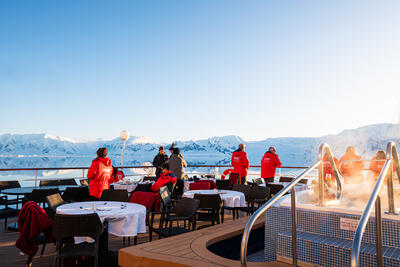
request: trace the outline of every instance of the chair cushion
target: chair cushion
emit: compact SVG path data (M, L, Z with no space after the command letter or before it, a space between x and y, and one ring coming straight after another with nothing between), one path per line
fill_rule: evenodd
M92 256L96 255L96 252L94 243L92 243L82 242L84 243L66 245L62 250L60 254L65 257L70 257L83 256L92 255Z

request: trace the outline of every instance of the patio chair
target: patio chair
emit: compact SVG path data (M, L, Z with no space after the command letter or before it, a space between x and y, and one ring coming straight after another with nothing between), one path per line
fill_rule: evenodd
M135 189L133 193L136 192L140 192L138 191L145 192L150 192L151 190L151 188L152 184L150 183L142 183L144 184L139 183Z
M165 211L161 212L165 215L165 225L170 225L164 228L164 224L159 224L158 228L153 227L154 220L154 216L151 217L150 225L149 229L159 235L159 237L167 237L177 235L188 232L192 230L196 230L196 212L199 206L200 201L196 199L186 198L182 198L175 206L172 211ZM184 221L184 225L183 227L178 224L179 221ZM176 228L173 226L173 222L177 222ZM188 221L188 227L186 227L186 221Z
M67 187L63 194L62 193L62 198L67 202L78 202L87 201L89 198L89 188L87 187Z
M40 182L39 187L50 186L70 185L77 185L75 179L55 179L51 180L40 180Z
M89 179L81 179L79 180L81 185L85 186L89 186Z
M79 258L87 256L94 257L94 266L97 267L99 259L99 242L101 234L106 230L97 213L91 213L89 214L72 215L56 214L53 221L53 235L56 240L56 262L62 263L65 258ZM86 236L91 238L95 241L92 243L85 242L77 244L70 240L76 236Z
M39 204L39 205L42 204L42 207L45 208L46 198L47 196L59 193L59 189L57 188L52 188L50 189L34 189L28 198L31 201L33 201Z
M232 189L232 185L240 183L240 174L236 173L230 173L229 176L230 184Z
M8 202L7 196L0 196L0 206L2 206L4 207L0 209L0 219L4 219L4 230L7 230L7 222L9 217L16 217L18 214L18 210L10 207L8 206L9 204L9 200Z
M223 224L223 202L219 194L195 194L193 199L198 199L200 202L198 211L196 213L196 221L206 221L211 222L212 227L215 223L219 224L222 221Z
M280 178L279 176L279 180L280 184L282 182L292 182L294 178L293 177L289 177L281 176Z
M210 188L210 183L206 182L195 182L190 184L189 185L189 190L209 190Z
M53 218L56 213L56 211L57 207L66 203L62 198L60 194L58 193L55 194L46 196L46 201L49 208L47 213L48 213L50 218Z
M3 190L11 188L20 188L21 186L19 182L20 181L0 181L0 194L2 190ZM6 196L5 200L8 206L9 205L16 205L16 208L17 210L20 203L22 206L23 198L19 198L18 194L15 199L10 199Z
M154 183L157 179L157 177L155 176L145 176L142 181L154 181Z
M246 199L247 202L248 200L249 194L252 186L240 184L233 184L232 186L232 190L235 191L237 191L243 193ZM239 207L233 207L235 208L229 207L223 207L228 210L232 210L233 220L237 219L239 218Z
M216 180L216 187L221 190L229 190L231 182L230 180Z
M239 208L239 210L247 213L247 215L253 214L258 208L268 201L268 200L270 196L270 188L262 186L257 186L257 185L251 187L249 192L248 194L247 207L243 207Z
M119 190L121 189L115 190L111 190L111 189L109 190L104 190L100 198L101 201L116 201L125 202L129 202L129 198L127 190Z

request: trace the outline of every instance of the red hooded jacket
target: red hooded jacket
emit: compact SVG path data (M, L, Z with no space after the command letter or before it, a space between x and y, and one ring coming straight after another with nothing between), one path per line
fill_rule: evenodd
M325 154L323 158L323 176L325 180L325 181L329 181L329 180L327 176L329 173L331 177L330 180L334 180L334 176L333 169L331 165L327 154ZM333 158L337 168L339 165L339 163L336 157Z
M269 151L267 151L264 155L261 161L261 177L264 178L271 178L275 177L275 173L277 167L278 169L282 165L277 154L275 154Z
M233 167L234 170L233 173L239 173L241 177L246 177L248 173L249 163L248 156L247 158L247 153L243 151L238 149L239 150L234 151L232 155L231 163Z
M161 175L156 182L152 185L151 190L152 191L158 192L160 187L164 186L165 185L170 182L174 184L177 182L177 178L176 177L173 173L172 171L168 171L170 172L162 173Z
M109 184L111 184L117 182L121 180L125 177L124 173L121 171L117 170L115 175L113 174L111 179L109 180Z
M99 198L101 197L103 190L110 188L109 181L112 177L113 173L112 163L110 159L106 157L102 158L103 157L98 157L93 160L88 172L86 176L90 179L89 186L89 194L94 197Z
M363 162L361 160L361 156L355 153L349 152L350 153L346 153L339 159L340 170L343 175L348 178L351 177L360 177L362 176L361 171L363 170L364 166Z

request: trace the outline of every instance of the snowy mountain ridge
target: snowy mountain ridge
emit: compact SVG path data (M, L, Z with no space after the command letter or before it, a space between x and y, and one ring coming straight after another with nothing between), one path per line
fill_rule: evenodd
M353 145L364 158L369 158L373 156L377 149L385 149L387 142L392 141L397 141L399 124L375 124L353 129L345 130L336 135L330 135L319 137L291 137L269 138L259 141L246 141L238 136L211 137L207 139L179 141L174 141L175 146L179 147L186 160L191 164L229 164L231 154L241 142L245 144L251 165L259 165L261 158L269 146L275 146L282 162L287 166L306 166L313 162L317 159L318 148L321 143L328 143L331 147L334 154L339 159L348 145ZM74 157L93 158L98 147L108 147L109 155L117 165L120 159L122 150L122 141L118 138L110 140L80 141L62 137L45 134L2 134L0 138L0 158L27 157L44 157L50 160L55 157ZM152 160L157 153L159 145L164 145L167 150L170 144L153 142L150 137L132 137L126 142L125 153L125 159L134 163L139 163Z

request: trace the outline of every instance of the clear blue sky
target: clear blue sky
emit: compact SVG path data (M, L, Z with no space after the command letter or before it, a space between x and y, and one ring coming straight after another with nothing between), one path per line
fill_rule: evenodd
M375 123L392 122L400 97L400 1L237 1L9 1L0 1L0 133L47 133L76 139L115 138L123 128L138 136L148 136L157 141L170 141L176 139L193 139L235 134L247 140L259 140L269 137L300 136L318 136L337 133L342 130Z

